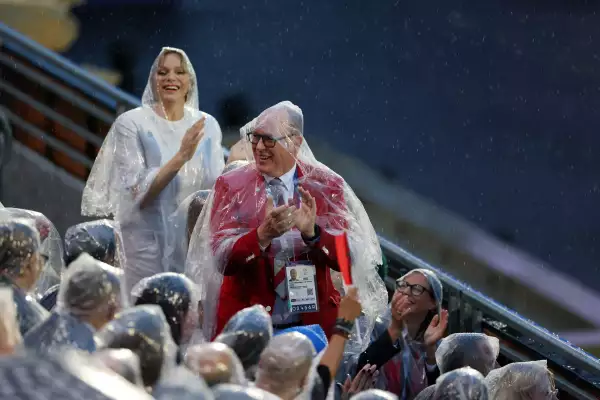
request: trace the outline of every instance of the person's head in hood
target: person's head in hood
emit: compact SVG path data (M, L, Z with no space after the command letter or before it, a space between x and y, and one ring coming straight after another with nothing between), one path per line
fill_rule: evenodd
M228 383L245 385L246 381L243 367L235 353L225 344L213 342L194 346L188 349L185 356L185 364L189 369L203 378L210 387L220 384Z
M100 362L103 365L124 378L135 386L143 387L143 382L141 376L140 360L138 356L132 351L128 349L105 349L94 353L94 358Z
M294 167L297 154L303 141L303 114L300 108L290 102L281 102L265 110L258 116L251 132L245 132L253 154L258 171L271 177L279 177Z
M353 400L398 400L398 397L392 393L377 389L370 389L366 391L363 391L352 397Z
M61 283L58 295L57 310L67 312L84 322L90 323L97 331L114 318L115 314L127 303L122 286L122 271L95 259L84 253L71 263Z
M442 375L436 380L436 389L432 400L488 400L488 390L483 375L472 368L467 367L455 370Z
M78 224L68 228L65 235L64 242L65 264L68 265L77 259L83 253L87 253L97 260L112 266L119 267L118 263L116 263L117 247L117 242L116 233L113 221L107 220L98 220Z
M257 305L241 310L231 318L215 341L228 345L236 354L242 363L247 377L252 379L261 354L273 336L273 331L271 317L264 307L260 305Z
M443 297L442 285L439 279L433 271L422 269L416 269L407 273L396 281L396 288L392 300L394 305L396 298L405 298L408 302L410 306L410 312L404 317L404 321L409 327L412 325L418 325L419 327L414 338L416 340L422 340L422 336L435 315L441 315L441 309ZM396 310L392 309L392 317L395 317Z
M442 374L464 367L471 367L485 376L498 365L496 361L499 354L499 339L479 333L456 333L444 338L439 345L436 352L436 362Z
M554 376L547 366L547 360L542 361L520 362L512 363L500 368L491 371L485 379L489 392L489 397L494 400L527 400L531 399L540 400L557 400L557 390L555 386Z
M213 392L215 400L281 400L279 397L255 387L249 387L232 384L221 384L213 388Z
M154 275L140 281L132 290L131 294L135 305L151 304L160 306L170 327L172 337L176 345L180 345L187 342L191 336L198 320L197 315L197 307L198 301L195 295L193 282L184 275L175 273L168 272Z
M173 357L172 350L172 342L169 326L160 307L152 305L145 305L129 308L120 313L100 331L95 334L97 350L109 348L118 349L123 348L132 350L140 359L141 373L144 386L151 387L157 383L161 375L163 368L174 363L174 357L172 363L169 357Z
M39 234L36 229L28 220L22 219L0 222L0 274L9 280L16 286L25 292L27 292L33 289L42 271L43 263L40 253L40 241Z
M296 398L303 390L307 382L309 373L312 366L313 358L316 355L314 347L309 339L304 335L297 332L292 332L274 337L261 355L256 375L256 386L262 389L278 396L284 400L290 400Z

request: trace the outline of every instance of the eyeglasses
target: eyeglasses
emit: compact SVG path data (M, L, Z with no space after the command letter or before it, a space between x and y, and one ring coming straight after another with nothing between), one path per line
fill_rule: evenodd
M396 283L396 290L399 291L404 291L408 288L411 295L415 296L416 297L421 295L425 292L429 292L430 291L421 285L417 284L410 284L402 280L397 280Z
M284 136L284 137L275 138L269 135L265 135L254 133L248 133L247 135L248 139L252 145L257 145L262 139L263 145L267 148L273 148L276 144L278 142L286 139L293 135Z

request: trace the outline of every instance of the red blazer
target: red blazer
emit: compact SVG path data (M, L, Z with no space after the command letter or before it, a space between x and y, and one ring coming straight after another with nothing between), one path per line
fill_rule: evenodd
M220 265L224 279L220 290L216 326L216 334L220 333L230 318L239 311L252 305L261 304L272 314L276 294L273 281L273 253L269 246L263 254L258 243L257 228L264 219L266 203L266 194L264 177L251 165L236 169L220 177L215 184L213 209L211 215L212 249ZM300 314L302 325L319 324L329 337L335 324L341 294L334 287L331 280L329 268L339 271L334 243L335 235L332 231L342 232L346 226L346 207L343 194L343 180L333 172L316 167L298 165L297 170L299 184L315 198L317 209L317 224L320 228L320 240L310 248L309 253L298 257L293 261L307 260L316 266L316 272L319 312Z

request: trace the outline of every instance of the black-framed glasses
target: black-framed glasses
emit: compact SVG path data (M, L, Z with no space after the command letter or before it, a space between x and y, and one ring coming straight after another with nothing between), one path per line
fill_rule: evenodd
M251 132L247 134L248 140L253 145L257 145L262 139L263 145L267 148L273 148L276 144L278 142L285 139L289 138L291 136L287 136L275 138L270 135L259 134Z
M396 281L396 290L399 291L406 291L406 289L409 289L410 294L416 297L421 295L426 292L430 292L429 290L421 285L417 284L410 284L400 279Z

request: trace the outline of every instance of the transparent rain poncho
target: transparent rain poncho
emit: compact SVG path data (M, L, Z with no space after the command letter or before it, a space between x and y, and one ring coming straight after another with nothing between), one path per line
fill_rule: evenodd
M229 321L221 333L215 340L215 342L223 343L231 347L240 360L246 372L246 376L252 379L261 354L268 344L273 336L273 331L271 318L263 306L257 305L238 311Z
M478 371L485 376L497 366L496 360L499 354L500 348L498 338L493 337L480 333L456 333L448 336L441 341L436 352L436 362L439 368L441 374L449 372L462 367L470 367Z
M398 400L397 396L389 392L384 391L379 389L372 389L365 391L363 391L352 397L352 399L359 400Z
M490 400L557 400L557 391L555 387L554 378L550 370L548 369L546 360L523 362L515 362L494 370L489 373L485 380L488 388Z
M107 368L111 370L136 386L143 387L143 382L141 376L141 370L139 357L132 351L128 349L105 349L94 353L94 359Z
M245 157L243 160L238 160L232 161L227 163L224 168L222 173L223 175L238 168L246 166L250 163L249 162ZM245 156L246 155L244 152L244 158Z
M436 305L436 310L430 312L421 325L416 337L410 337L406 328L400 338L402 343L401 350L379 369L380 373L375 387L389 391L397 395L402 399L411 399L428 386L426 359L426 350L423 342L423 335L432 318L437 314L441 315L443 296L443 286L436 274L430 270L424 269L413 269L397 280L401 280L411 274L419 273L426 278ZM340 368L336 377L337 381L341 383L345 381L347 374L353 377L359 372L356 368L360 355L349 351L345 351L343 364ZM390 306L386 310L377 320L369 341L374 342L388 329L392 318Z
M467 367L457 369L442 375L436 380L435 391L432 398L434 400L488 400L488 390L486 385L484 376L480 373L472 368Z
M19 278L25 273L37 275L43 267L40 256L40 240L38 231L31 219L12 219L0 221L0 287L7 287L12 290L14 303L16 307L20 333L24 336L29 330L47 318L49 314L37 301L34 297L27 293L28 288L22 288L17 285Z
M197 220L200 215L206 201L210 194L210 190L201 190L192 194L182 201L177 210L169 218L169 224L171 228L168 232L166 240L166 248L164 254L165 259L164 264L168 266L170 272L184 273L185 269L185 261L187 256L190 239Z
M176 345L180 345L188 341L197 325L198 319L198 296L193 282L188 278L183 275L170 272L166 272L149 277L142 280L133 288L131 293L132 301L135 305L151 304L160 306L170 326L172 337Z
M201 286L205 313L204 329L206 337L213 337L218 327L223 325L232 310L231 306L223 313L219 312L220 307L228 305L218 301L225 298L228 303L240 297L240 289L255 283L240 284L233 276L229 276L231 267L246 264L243 268L252 271L252 261L262 257L257 240L252 238L263 219L268 197L274 194L266 188L265 179L257 169L248 135L257 132L271 136L295 159L297 184L311 194L317 205L317 215L316 222L321 231L321 240L313 247L306 244L297 229L293 229L271 243L270 255L280 261L291 258L316 257L319 265L339 269L335 246L328 247L322 244L324 235L333 238L346 232L350 251L353 280L357 287L364 314L358 322L362 336L359 341L355 334L348 344L349 349L355 347L357 352L366 346L376 317L385 310L387 302L387 292L383 282L377 273L377 267L382 261L381 250L377 236L361 202L341 176L316 160L304 136L302 111L287 100L269 108L240 130L242 140L245 145L249 164L224 174L218 179L195 228L186 263L186 274ZM322 302L339 300L333 288L326 294L326 287L332 284L328 269L324 275L325 282L317 282L317 295ZM242 252L234 253L237 243L247 242L252 245ZM245 280L253 280L252 273L243 274ZM239 300L247 306L252 303ZM238 257L232 261L232 254ZM267 285L265 281L256 284ZM297 206L300 200L296 195Z
M203 379L183 367L178 367L170 370L163 376L152 392L153 397L158 400L211 400L214 398L211 391Z
M13 294L11 289L6 287L0 287L0 315L2 316L0 319L0 356L3 356L13 354L16 349L22 342L22 337L20 333L16 307L13 298Z
M111 348L117 349L122 348L130 349L139 357L143 382L145 387L152 387L158 382L162 374L166 374L175 364L175 352L176 348L171 337L170 328L160 307L155 305L143 305L127 309L118 314L115 318L96 333L95 338L97 350Z
M57 305L51 316L39 325L30 330L24 338L25 345L28 349L40 352L59 351L66 347L80 349L91 353L96 350L94 339L95 328L91 325L93 319L103 318L107 321L127 303L121 281L122 270L117 269L99 261L84 253L70 265L63 277L59 291Z
M285 398L296 397L302 394L308 379L316 352L310 340L304 335L297 332L292 332L274 337L261 355L256 375L256 379L255 383L257 387L269 392Z
M21 218L31 220L38 232L41 244L40 253L44 260L44 265L33 292L39 299L50 287L60 283L60 277L64 268L62 239L58 231L53 224L44 214L30 210L15 208L5 208L0 210L0 219L9 220L16 218Z
M64 240L65 244L65 264L68 265L83 253L88 253L94 258L105 263L118 268L125 265L124 255L122 250L121 235L116 221L106 219L98 220L81 223L70 227L66 231Z
M261 389L254 387L248 387L232 384L221 384L213 388L213 392L215 400L281 400L279 397Z
M198 109L198 91L197 78L191 63L184 51L173 48L163 48L151 68L149 79L142 98L142 106L120 115L114 123L106 137L91 172L82 196L82 215L103 217L113 215L120 225L127 263L126 274L129 287L133 287L140 279L168 270L164 263L165 237L169 229L168 217L176 211L179 204L187 197L198 190L211 188L224 167L224 157L221 145L222 134L217 119ZM189 76L190 84L184 108L184 117L177 121L171 121L162 117L164 109L159 93L156 78L165 55L173 53L180 55L184 69ZM153 202L141 210L140 205L160 169L177 154L186 131L202 117L206 117L203 136L192 159L186 163Z
M210 387L220 384L229 383L243 385L247 384L244 369L239 359L233 350L226 345L221 343L213 342L190 347L187 351L185 357L185 365L193 372L202 377Z

